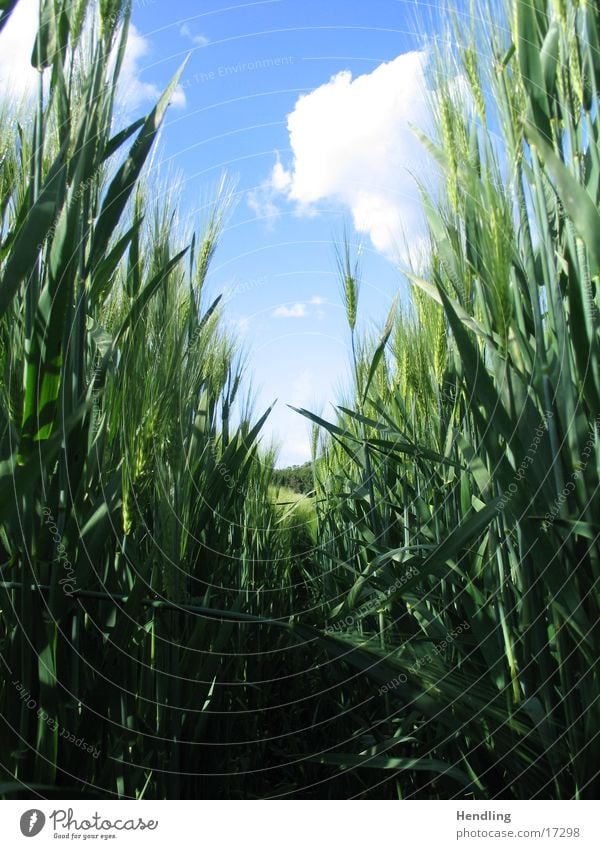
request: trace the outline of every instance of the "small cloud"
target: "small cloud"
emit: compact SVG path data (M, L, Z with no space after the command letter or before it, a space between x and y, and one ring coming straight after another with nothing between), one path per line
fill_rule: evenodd
M248 206L259 219L270 219L271 222L282 214L276 201L283 194L287 193L291 185L291 175L284 169L277 152L277 160L269 178L264 181L256 188L248 192L247 202Z
M307 316L307 311L306 304L302 303L297 303L289 307L285 305L281 305L275 309L272 315L275 318L303 318Z
M191 30L187 24L183 24L180 28L179 32L181 36L189 39L193 43L199 47L203 47L207 46L210 42L209 38L202 34L194 34Z
M324 299L321 296L315 295L305 302L297 302L290 306L280 304L271 315L276 318L304 318L310 315L320 320L324 319L326 315L322 309L310 310L307 307L319 307L325 303Z
M309 304L316 307L320 307L324 305L325 301L320 295L315 295L310 298ZM314 313L317 319L320 321L324 320L326 317L326 313L324 309L317 309Z
M136 26L131 23L119 85L119 102L127 111L134 111L149 102L153 102L159 99L162 93L161 89L154 83L142 81L140 76L141 70L140 65L143 58L151 52L151 43L137 30ZM177 108L184 108L186 104L186 98L182 87L178 86L173 93L171 104Z
M269 226L281 215L281 211L275 202L276 195L268 180L256 188L248 192L247 197L247 205L257 218L265 220Z
M292 182L292 176L289 172L285 170L279 158L271 172L270 184L272 185L273 189L279 192L286 192L291 188Z
M175 89L171 98L170 104L175 108L182 109L186 108L187 102L186 97L183 88L179 84Z
M250 326L250 316L243 315L233 320L232 319L231 323L234 328L238 333L243 334L247 332Z

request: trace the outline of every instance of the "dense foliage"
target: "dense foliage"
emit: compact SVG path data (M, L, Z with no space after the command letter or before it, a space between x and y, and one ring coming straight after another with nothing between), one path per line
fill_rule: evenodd
M475 793L490 797L592 797L599 789L594 753L600 718L598 701L600 396L598 316L600 264L599 10L590 3L514 0L509 41L500 26L490 27L491 44L482 44L474 35L458 35L454 69L447 58L438 75L437 139L424 142L446 181L442 199L423 198L432 243L428 272L412 275L412 306L389 320L378 347L355 355L355 407L342 409L336 423L320 423L332 436L316 465L319 542L326 555L320 561L332 622L350 620L345 661L368 671L381 687L374 694L381 723L375 747L367 751L361 742L324 759L332 763L408 771L400 783L404 794ZM351 261L343 263L350 333L354 336L357 282ZM417 767L445 777L421 783L410 773Z
M273 478L275 484L289 489L296 493L303 494L309 494L314 488L314 479L312 463L310 462L300 465L295 465L283 468L277 468L274 473Z

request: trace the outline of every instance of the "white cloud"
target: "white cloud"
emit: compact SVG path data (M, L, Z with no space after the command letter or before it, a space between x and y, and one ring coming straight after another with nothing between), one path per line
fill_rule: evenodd
M125 53L119 85L118 99L121 105L129 111L134 111L150 103L154 103L162 95L162 90L155 83L142 81L140 74L142 69L141 62L151 51L151 44L148 39L141 35L134 24L130 24L127 46ZM174 92L171 103L175 108L183 108L186 104L185 94L180 84Z
M244 336L248 331L250 327L250 316L243 315L231 320L231 325L234 331Z
M307 316L307 311L306 304L302 303L296 303L291 306L281 305L275 309L272 315L276 318L303 318Z
M325 302L323 298L318 295L314 295L306 302L297 302L290 306L283 304L277 307L272 313L272 317L277 318L304 318L312 315L321 320L325 317L325 313L322 309L312 310L308 310L308 306L318 307L322 306Z
M298 99L287 123L293 159L290 169L286 170L278 159L272 171L269 183L272 192L282 194L295 203L300 211L310 211L321 200L337 201L350 209L357 232L368 234L375 248L392 257L403 253L405 238L411 248L420 249L424 228L415 177L424 178L427 158L410 125L427 129L430 103L425 72L428 60L426 52L410 52L378 66L373 72L353 79L349 71L340 72L327 83Z
M6 25L0 34L0 87L1 93L17 100L29 98L37 89L38 72L31 66L31 57L38 25L38 0L20 0ZM141 76L141 61L151 52L151 43L131 24L119 85L118 96L119 104L128 111L133 111L157 100L162 91L155 83L142 81ZM185 107L185 94L179 85L172 98L172 104L177 107Z
M247 204L257 218L266 219L268 225L272 225L273 221L281 215L281 210L277 203L281 198L281 193L287 192L291 186L291 176L283 166L277 153L277 160L270 177L255 188L248 192L247 199Z
M292 177L283 167L281 161L277 161L273 169L271 177L271 183L274 189L281 192L289 190L292 183Z
M37 32L38 10L38 0L20 0L13 12L8 22L0 34L0 88L3 96L8 96L18 100L29 97L36 89L39 74L31 65L31 57Z
M180 35L191 40L194 44L200 47L205 47L210 43L210 39L202 34L194 34L188 25L189 24L184 24L179 28Z
M258 218L267 220L268 225L272 225L273 221L280 216L281 212L279 208L274 201L275 193L269 183L269 181L266 181L255 189L248 192L247 199L247 204L249 208Z

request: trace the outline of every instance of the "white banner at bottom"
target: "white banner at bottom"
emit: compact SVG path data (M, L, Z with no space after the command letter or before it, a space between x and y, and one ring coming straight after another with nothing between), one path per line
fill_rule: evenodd
M599 804L592 801L495 801L491 802L419 801L264 801L51 801L37 800L0 802L0 844L3 848L59 846L67 843L113 845L117 848L177 845L177 849L212 845L232 849L239 847L267 849L328 849L365 849L384 841L387 847L482 847L561 847L565 849L596 849L600 848Z

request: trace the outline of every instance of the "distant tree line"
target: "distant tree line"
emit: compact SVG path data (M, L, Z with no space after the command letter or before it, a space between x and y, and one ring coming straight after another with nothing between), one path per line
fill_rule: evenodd
M298 493L305 494L311 491L314 487L312 467L312 463L308 462L301 465L295 465L281 469L275 469L273 479L276 485L286 487Z

